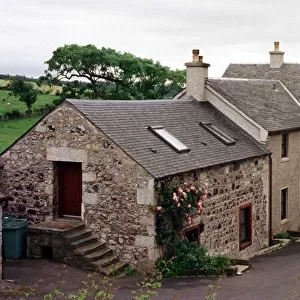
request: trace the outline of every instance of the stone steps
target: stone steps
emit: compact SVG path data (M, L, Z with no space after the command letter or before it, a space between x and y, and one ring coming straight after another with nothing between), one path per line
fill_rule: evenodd
M72 233L74 234L71 234L65 237L67 237L67 238L70 242L74 242L80 239L81 239L85 238L91 235L92 234L92 230L88 229L82 229L84 230L79 230Z
M123 269L128 266L128 263L124 262L117 262L107 267L103 268L99 268L97 271L101 274L105 276L115 276L120 277L124 276L124 273L121 271L125 270Z
M85 256L85 259L90 262L96 261L104 257L112 254L112 250L106 247L102 248L104 249L99 250Z
M72 247L76 248L76 249L84 246L93 244L98 242L97 238L91 235L92 236L90 236L77 240L76 241L71 243Z
M79 267L90 270L99 272L101 274L107 276L111 276L116 275L120 276L124 275L122 271L128 264L124 262L120 262L118 256L114 254L112 250L105 245L107 244L99 242L97 238L92 234L92 230L85 228L84 224L68 230L65 234L65 240L69 247L73 252L76 258L74 260Z

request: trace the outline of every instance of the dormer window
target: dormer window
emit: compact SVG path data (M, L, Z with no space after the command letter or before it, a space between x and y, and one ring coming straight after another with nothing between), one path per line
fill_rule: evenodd
M219 129L210 123L206 122L200 122L200 126L201 126L211 133L214 136L218 139L225 144L229 146L230 145L234 145L236 142L236 140L230 137L223 132Z
M148 129L156 135L166 143L174 149L179 153L189 152L190 150L189 148L178 139L170 133L162 126L148 126Z

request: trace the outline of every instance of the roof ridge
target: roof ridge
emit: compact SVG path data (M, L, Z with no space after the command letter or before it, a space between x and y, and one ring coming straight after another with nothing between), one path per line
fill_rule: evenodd
M70 103L74 102L75 103L85 102L92 103L124 103L128 104L129 103L133 104L140 103L147 103L151 102L156 103L160 103L187 102L187 101L190 102L193 100L187 99L176 99L176 101L173 99L144 99L136 100L138 99L132 100L114 100L94 99L73 99L67 98L66 101Z
M217 78L212 77L208 78L208 82L210 80L214 80L229 81L259 81L274 82L274 81L278 82L280 80L276 79L266 79L256 78L252 79L246 78L241 78L227 77L223 77Z

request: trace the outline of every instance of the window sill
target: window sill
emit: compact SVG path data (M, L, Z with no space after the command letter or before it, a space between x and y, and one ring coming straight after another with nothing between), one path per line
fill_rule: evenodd
M281 162L283 162L281 163L289 161L289 158L288 157L285 157L281 158Z
M289 222L289 219L285 218L287 219L282 219L280 224L283 225Z
M252 245L252 242L250 241L246 241L241 243L240 242L239 249L240 251Z

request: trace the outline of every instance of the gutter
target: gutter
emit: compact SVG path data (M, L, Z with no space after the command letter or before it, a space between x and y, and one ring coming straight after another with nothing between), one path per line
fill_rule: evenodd
M273 245L272 244L272 164L272 159L271 155L272 155L270 152L269 157L269 246Z

